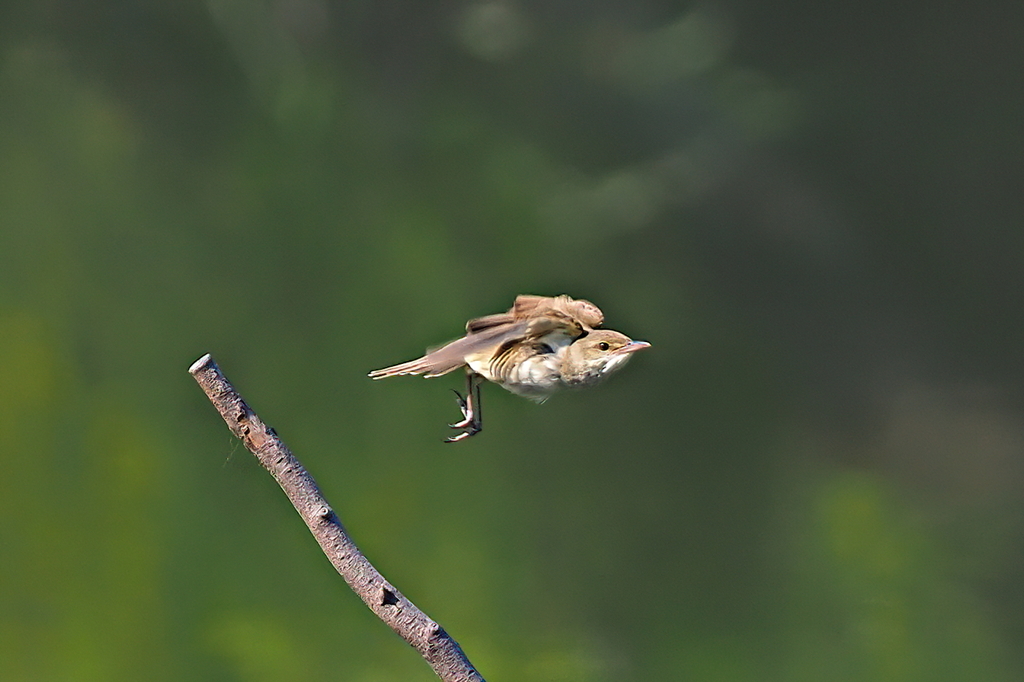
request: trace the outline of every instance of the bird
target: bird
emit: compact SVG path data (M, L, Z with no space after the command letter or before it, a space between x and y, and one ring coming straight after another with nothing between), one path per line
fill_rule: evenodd
M370 372L368 376L376 380L394 376L421 375L427 378L442 376L460 368L466 371L465 395L454 390L463 419L448 426L459 431L444 441L451 444L474 436L482 430L480 387L485 380L495 383L515 394L542 403L559 389L588 387L599 383L626 364L634 352L650 347L649 342L634 340L617 331L596 328L603 324L604 314L595 304L582 299L574 299L565 294L556 296L519 295L508 312L471 319L467 322L465 336L433 349L418 359Z

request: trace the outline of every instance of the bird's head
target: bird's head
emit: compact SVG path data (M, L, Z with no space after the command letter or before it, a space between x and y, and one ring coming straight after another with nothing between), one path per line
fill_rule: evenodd
M651 347L646 341L635 341L623 334L610 330L594 330L577 339L567 348L563 366L562 376L566 384L577 386L586 386L596 384L625 365L634 352Z

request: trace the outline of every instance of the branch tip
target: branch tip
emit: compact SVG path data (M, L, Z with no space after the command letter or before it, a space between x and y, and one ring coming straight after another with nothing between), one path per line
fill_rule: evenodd
M189 367L189 373L194 375L209 366L214 364L211 354L207 353L202 356Z

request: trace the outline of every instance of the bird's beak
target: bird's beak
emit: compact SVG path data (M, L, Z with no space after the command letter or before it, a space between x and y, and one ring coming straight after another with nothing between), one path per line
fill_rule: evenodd
M652 345L649 342L634 340L614 352L624 354L631 353L648 348Z

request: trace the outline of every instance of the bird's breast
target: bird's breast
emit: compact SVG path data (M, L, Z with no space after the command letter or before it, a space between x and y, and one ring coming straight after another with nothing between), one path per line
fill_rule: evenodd
M471 358L468 363L471 369L491 381L518 395L540 402L546 399L560 384L560 356L554 353L541 353L513 359L507 357L502 362Z
M534 356L517 363L508 374L507 378L502 382L503 387L516 394L542 403L560 384L560 359L554 353Z

